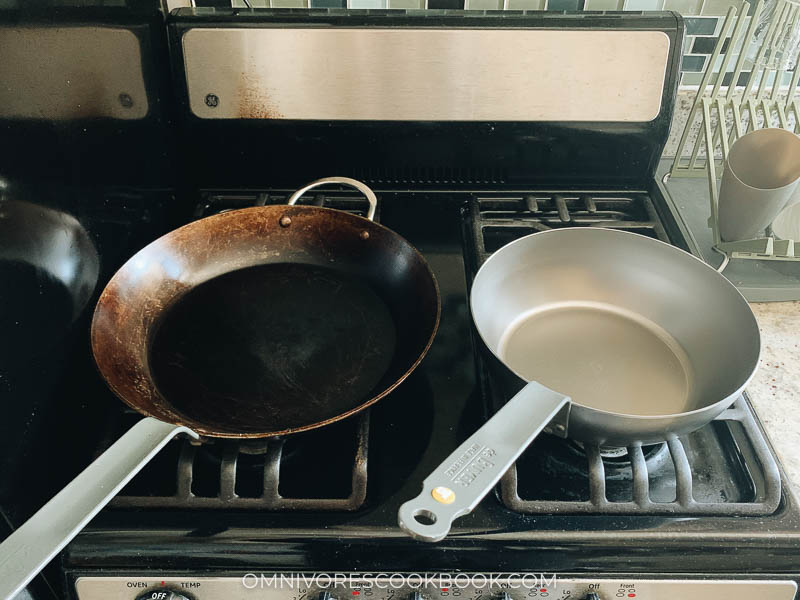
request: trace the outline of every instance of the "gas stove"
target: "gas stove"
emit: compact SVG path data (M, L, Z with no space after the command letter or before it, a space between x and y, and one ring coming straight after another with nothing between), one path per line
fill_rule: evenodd
M549 436L535 442L503 479L499 497L508 509L526 514L737 515L769 515L777 510L782 493L777 463L744 398L712 424L680 440L641 448L595 448ZM199 445L188 440L174 442L111 502L113 507L148 508L356 511L367 506L370 417L368 413L328 428L270 441L221 442ZM630 231L669 242L677 235L667 219L661 218L649 193L571 192L448 192L410 198L408 193L388 192L386 202L434 204L443 200L458 207L467 288L478 267L494 251L510 241L538 231L567 226L605 227ZM204 192L192 215L199 218L242 207L286 203L285 192L238 193L218 191ZM486 354L467 321L460 328L471 328L477 388L487 415L508 400L496 388L484 359ZM364 199L342 192L317 194L303 201L364 216L366 207ZM112 414L101 452L141 417L130 409Z
M441 327L433 347L417 373L368 413L332 427L261 445L227 443L206 447L179 440L141 473L68 549L61 564L69 586L81 600L105 597L134 598L163 588L198 600L239 594L250 585L274 598L379 593L379 573L410 575L393 593L413 596L416 574L470 574L459 593L476 597L481 591L473 576L511 574L485 593L511 595L524 574L536 574L538 584L558 598L597 592L599 598L631 597L660 598L672 593L684 598L794 597L794 581L800 535L800 511L746 397L705 429L668 444L642 448L631 457L625 449L587 448L547 435L534 443L473 515L461 518L446 541L431 546L408 539L396 526L396 507L417 492L418 479L481 423L504 400L496 394L473 332L467 302L468 285L476 266L495 248L531 230L567 225L623 228L684 244L655 184L650 190L611 192L378 190L381 222L404 235L422 251L440 282L443 304ZM243 202L282 203L288 191L245 193L214 190L202 194L193 216L239 207ZM101 400L110 407L105 439L111 439L137 418L123 410L108 391ZM356 212L365 209L362 201L348 192L317 194L305 200ZM422 589L423 597L447 598L447 579L434 591ZM726 581L694 588L684 583L695 578ZM347 576L347 583L326 588L327 576ZM733 544L738 552L729 565L719 562ZM275 573L295 582L292 588L271 579Z
M111 32L121 32L115 55L130 59L83 113L75 115L52 101L50 79L34 80L29 88L47 97L33 117L24 105L0 108L0 122L13 143L0 148L0 202L23 200L67 213L85 228L99 258L94 291L21 371L2 372L1 398L14 409L4 424L0 507L10 529L17 526L138 419L105 387L93 364L87 337L92 303L115 270L143 245L175 227L217 212L257 205L282 204L299 185L323 176L344 175L368 182L379 198L378 220L418 247L436 275L443 296L440 329L425 360L407 380L368 412L319 430L256 443L174 441L80 533L29 591L36 599L209 600L228 598L283 600L341 600L346 596L410 600L573 598L593 600L687 598L794 599L800 575L800 507L745 396L706 428L668 444L628 449L587 447L544 435L524 453L495 490L439 544L411 540L397 527L397 508L418 493L419 482L506 400L493 380L469 315L468 294L473 275L490 254L520 236L557 226L608 227L630 230L691 250L654 174L673 112L683 24L674 13L554 13L431 11L258 10L180 9L168 15L137 1L127 8L0 13L0 40L24 45L36 30L62 52L79 50L65 30L106 45ZM367 204L353 192L326 189L301 200L363 215ZM331 56L366 48L358 57L364 74L393 73L376 87ZM83 70L110 77L105 55L87 58ZM519 48L552 61L507 60ZM360 113L352 90L370 109ZM614 85L598 88L598 72ZM75 85L64 102L83 94ZM459 57L444 52L459 43Z

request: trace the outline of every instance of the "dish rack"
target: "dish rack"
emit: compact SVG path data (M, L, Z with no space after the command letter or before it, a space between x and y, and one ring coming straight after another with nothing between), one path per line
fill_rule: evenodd
M748 25L747 11L750 4L744 1L739 8L731 6L728 11L690 112L689 118L681 137L669 175L673 177L708 177L711 214L708 222L713 234L713 249L725 256L721 270L733 259L800 261L800 240L776 239L769 228L763 237L747 240L724 242L721 238L718 225L718 181L732 144L741 136L758 128L779 127L798 133L800 126L800 100L794 96L800 79L800 50L797 46L797 36L800 31L800 0L771 0L775 3L765 10L765 0L760 0L755 6ZM737 90L737 83L749 60L753 69L745 76L744 89ZM785 97L781 92L781 84L788 77L790 82ZM733 73L726 90L722 91L723 82L732 68ZM692 135L699 123L700 129L691 143ZM707 89L715 78L709 95Z

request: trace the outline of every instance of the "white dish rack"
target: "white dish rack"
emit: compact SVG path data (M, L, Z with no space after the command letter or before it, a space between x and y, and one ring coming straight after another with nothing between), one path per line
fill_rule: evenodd
M800 100L795 95L800 78L800 50L797 46L797 39L800 34L800 0L773 0L774 4L766 8L764 0L758 1L748 22L746 18L749 2L743 2L740 8L731 6L722 25L719 37L706 69L679 144L669 175L673 177L708 177L711 214L708 222L713 234L713 248L726 257L721 269L732 259L787 261L800 261L800 240L777 239L768 228L763 237L747 240L725 242L721 240L718 225L718 181L731 146L739 137L757 128L778 127L798 133L800 129ZM746 79L743 90L736 85L750 61L753 67ZM730 83L722 90L725 74L732 72ZM781 83L789 77L789 89L782 90ZM691 142L699 121L700 130ZM725 47L726 37L731 39Z

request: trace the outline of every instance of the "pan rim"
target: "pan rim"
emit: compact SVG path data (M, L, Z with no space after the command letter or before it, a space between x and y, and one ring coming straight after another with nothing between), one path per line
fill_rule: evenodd
M530 383L530 381L506 365L505 361L498 355L485 338L473 315L474 292L475 284L481 273L504 249L512 247L532 237L571 231L590 232L603 232L602 235L634 236L666 248L673 253L693 259L714 274L736 294L737 302L743 303L752 320L757 339L758 350L753 367L741 386L727 396L711 404L689 411L677 413L667 413L656 415L640 415L615 412L592 407L570 400L571 405L598 415L646 422L682 418L705 413L719 413L729 406L742 394L757 372L762 353L761 335L757 320L747 301L737 287L723 275L700 258L673 245L660 240L629 231L602 227L565 227L536 232L516 239L496 250L480 267L473 280L469 295L470 312L474 326L485 346L499 362L521 380Z
M432 346L440 325L442 306L440 288L434 272L422 253L402 235L380 223L346 211L312 205L296 205L277 204L273 205L254 206L226 211L191 221L179 227L170 230L147 244L127 259L107 281L95 304L90 325L90 344L95 365L106 385L122 402L144 417L151 417L161 421L187 427L204 438L223 439L261 439L296 434L320 428L350 417L372 406L392 392L414 372L423 360ZM198 223L213 220L229 219L244 212L282 212L288 209L294 214L298 212L315 212L336 213L338 218L351 219L366 227L379 228L399 240L409 248L424 267L432 284L436 302L436 309L430 334L425 345L416 359L393 383L365 402L331 418L298 427L267 432L251 432L239 433L221 432L201 426L197 426L173 409L172 404L161 392L148 372L149 386L177 418L171 419L144 409L135 402L127 399L107 377L95 358L99 334L96 328L98 314L111 293L109 289L116 278L122 272L144 252L167 237L199 227Z

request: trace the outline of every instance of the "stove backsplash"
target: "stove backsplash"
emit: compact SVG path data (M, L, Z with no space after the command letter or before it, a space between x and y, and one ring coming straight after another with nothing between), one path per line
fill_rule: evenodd
M0 176L77 184L220 187L292 187L325 173L354 176L379 186L538 185L546 186L643 187L651 179L668 134L680 69L683 22L673 13L487 13L471 11L399 11L178 9L165 17L155 3L129 2L127 6L44 7L0 9L0 43L8 60L0 61L0 78L15 84L0 88L0 127L7 142L0 146ZM599 56L590 50L600 39L608 51ZM337 57L323 69L319 56ZM350 55L366 44L376 51ZM414 60L401 60L414 47Z
M726 14L731 5L739 9L742 3L735 0L725 0L717 2L704 2L680 0L162 0L161 4L166 12L179 8L188 8L194 6L205 8L231 7L240 9L253 8L312 9L390 9L401 10L410 9L419 10L460 9L474 11L498 10L597 11L647 11L672 10L680 13L686 20L686 37L684 42L680 84L684 86L695 86L700 84L704 69L707 65L718 37L722 34L722 25ZM50 4L62 6L123 6L131 10L157 4L156 0L145 2L138 0L51 0ZM15 8L25 4L24 0L1 0L0 8ZM749 74L746 70L740 74L739 81L744 81ZM733 72L727 72L725 84L732 80ZM791 73L785 73L785 84L789 83ZM748 3L748 12L752 12L754 4Z

